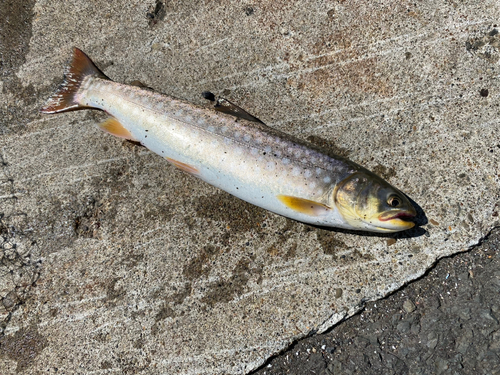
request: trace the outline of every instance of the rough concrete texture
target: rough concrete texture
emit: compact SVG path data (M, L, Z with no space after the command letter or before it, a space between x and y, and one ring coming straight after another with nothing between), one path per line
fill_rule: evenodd
M363 1L160 2L102 1L87 2L45 1L7 2L0 12L6 21L2 27L0 175L1 247L0 264L1 374L61 371L65 373L244 373L256 368L295 339L326 329L360 309L365 301L377 299L420 275L440 257L468 249L499 224L499 81L500 37L496 23L500 15L498 1L433 2ZM318 229L288 220L247 204L178 171L145 149L103 134L95 127L103 115L88 111L41 117L36 111L59 83L73 45L85 50L109 77L124 83L137 79L157 90L202 104L201 91L210 90L235 102L271 126L339 152L377 172L402 189L422 208L421 227L401 235L377 236Z

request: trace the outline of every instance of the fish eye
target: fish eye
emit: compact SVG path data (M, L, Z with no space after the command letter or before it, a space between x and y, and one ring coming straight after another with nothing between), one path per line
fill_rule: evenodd
M398 196L393 196L389 197L389 198L387 202L392 207L396 207L400 206L400 205L402 201Z

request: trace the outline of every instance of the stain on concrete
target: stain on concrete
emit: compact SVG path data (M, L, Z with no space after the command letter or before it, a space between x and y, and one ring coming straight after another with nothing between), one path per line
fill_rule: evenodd
M176 316L182 316L185 312L177 312L174 310L175 306L181 305L187 297L191 294L192 288L191 283L187 283L184 287L178 290L175 286L171 288L175 291L175 293L164 298L164 302L161 306L159 311L155 314L155 322L151 328L151 334L155 335L159 333L160 329L160 322L168 318L172 318ZM158 292L154 293L158 295Z
M36 0L17 1L8 0L4 2L0 8L0 18L2 22L0 26L0 48L2 76L10 74L20 66L25 63L27 54L29 50L29 44L32 34L32 20L34 15L33 10Z
M0 132L5 133L16 130L27 123L38 115L34 110L34 106L39 96L31 84L24 87L18 78L15 73L20 66L25 63L27 54L29 50L29 44L32 34L32 20L34 15L33 10L35 4L35 0L21 1L5 1L0 8L0 18L2 21L0 25L0 69L1 77L0 79L3 83L3 92L12 94L7 103L0 104Z
M107 361L103 361L100 366L101 369L103 370L112 369L113 367L111 362Z
M48 340L38 332L37 326L33 325L18 330L14 335L0 338L0 356L7 359L13 360L17 362L16 372L21 372L25 370L33 364L34 360L48 344Z
M336 233L328 230L318 229L316 233L319 244L320 243L323 250L324 254L331 255L336 259L337 255L336 254L340 251L346 250L348 247L344 242L335 237Z
M146 16L149 20L148 24L149 24L150 27L154 27L158 22L164 20L164 19L166 15L166 10L165 5L163 1L157 0L154 6L150 6L147 13L146 12Z
M348 149L335 145L333 141L322 138L314 135L307 136L307 141L314 145L317 150L331 157L341 156L347 158L351 152Z
M187 283L184 287L177 290L176 286L171 288L176 292L171 295L165 297L163 306L161 307L159 312L155 315L155 321L157 322L176 315L173 309L173 307L177 306L183 303L185 299L189 296L192 290L191 283Z
M241 259L233 270L230 277L211 283L208 287L204 297L201 298L201 302L211 307L212 307L218 303L225 303L229 302L239 295L243 294L250 278L257 276L258 279L263 271L263 267L252 263L249 259Z
M282 242L278 242L273 244L266 249L266 253L272 258L279 257L286 261L296 256L297 244L293 243L287 246ZM271 264L275 260L270 259Z
M390 167L389 168L384 166L380 164L377 164L376 166L372 168L372 172L386 180L388 180L396 176L396 171L394 168Z
M498 28L491 28L485 35L473 38L466 41L465 46L466 50L471 53L493 64L497 63L500 58L500 34Z
M94 238L98 237L98 232L100 228L100 217L103 213L102 204L97 202L95 198L89 196L83 206L84 213L74 219L73 228L77 237L90 238Z
M335 70L330 67L339 62L339 58L336 54L319 57L312 62L310 68L312 72L304 73L297 78L296 85L303 90L319 96L326 91L331 91L331 87L336 87L338 91L347 94L373 94L383 97L390 97L395 94L391 83L387 77L380 74L383 70L380 66L382 63L375 57L356 61L360 56L351 56L353 57L342 56L343 59L352 57L353 61L346 67L339 67Z
M211 260L215 258L221 251L220 247L212 244L208 244L202 248L198 255L189 262L183 269L183 275L189 280L194 280L199 278L203 276L207 276L211 269Z
M167 318L172 317L175 315L174 311L170 306L166 305L165 306L164 305L156 315L155 318L156 323L157 322L163 320Z
M253 229L258 229L266 216L266 211L263 209L241 200L221 191L213 195L200 198L194 212L196 216L205 219L221 222L226 222L231 231L240 232L247 232Z
M126 290L122 287L118 287L117 289L116 285L120 280L120 278L115 278L106 283L106 301L109 303L113 304L122 299L126 294Z

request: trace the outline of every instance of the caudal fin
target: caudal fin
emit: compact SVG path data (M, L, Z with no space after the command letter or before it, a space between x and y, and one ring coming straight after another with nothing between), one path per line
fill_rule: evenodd
M104 79L108 79L94 64L87 55L78 48L73 48L73 58L71 64L66 67L64 74L64 81L41 109L41 113L55 113L74 110L82 109L87 107L79 104L76 100L75 96L83 80L88 76L95 76Z

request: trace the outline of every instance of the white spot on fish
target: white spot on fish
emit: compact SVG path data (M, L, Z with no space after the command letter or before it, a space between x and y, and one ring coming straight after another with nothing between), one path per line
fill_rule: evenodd
M268 162L266 165L266 169L269 171L274 171L275 167L275 163L273 162Z
M295 176L299 176L300 174L300 168L298 167L293 167L292 171L292 175Z
M296 158L300 158L302 154L302 151L300 150L296 150L294 154Z
M243 138L245 142L246 141L247 142L251 140L251 136L249 134L245 134Z
M271 153L271 147L270 146L266 146L264 149L265 152L267 153Z
M331 178L328 176L327 176L323 178L323 180L325 183L329 183L331 182Z
M253 155L257 155L259 151L257 148L251 148L251 154Z
M306 169L304 172L304 176L307 178L310 178L312 174L310 170Z
M223 128L221 129L222 133L226 133L228 131L228 127L227 126L223 126L225 127L221 127Z
M134 116L135 115L139 115L141 112L140 108L136 107L133 109Z
M163 103L159 102L161 103L157 103L155 107L157 110L162 110L163 108Z
M317 185L316 182L312 181L309 185L310 188L314 189L316 186Z
M237 139L239 139L241 137L241 133L237 131L234 133L234 138Z
M288 165L290 163L290 159L286 158L284 158L283 157L282 162L284 165Z
M320 175L321 174L323 170L320 168L316 168L315 172L316 172L317 175Z
M175 115L178 119L179 118L183 115L183 111L179 110L176 112L175 111Z
M216 139L212 140L211 145L215 147L219 145L219 144L218 140L214 140Z
M276 157L280 157L282 153L281 152L280 150L276 150L274 153L274 154Z
M186 116L184 119L185 122L190 123L191 123L192 119L192 117L190 116Z
M197 121L197 124L200 125L205 125L205 122L203 118L199 118ZM214 131L214 127L212 126L213 127L209 127L208 130L213 132ZM209 129L212 128L212 130Z
M228 145L232 143L233 142L232 139L225 137L224 139L224 143Z
M261 144L263 142L262 138L258 136L259 137L256 137L255 141L257 144Z
M215 132L215 127L213 126L208 126L207 130L212 133ZM198 123L200 122L198 119Z

